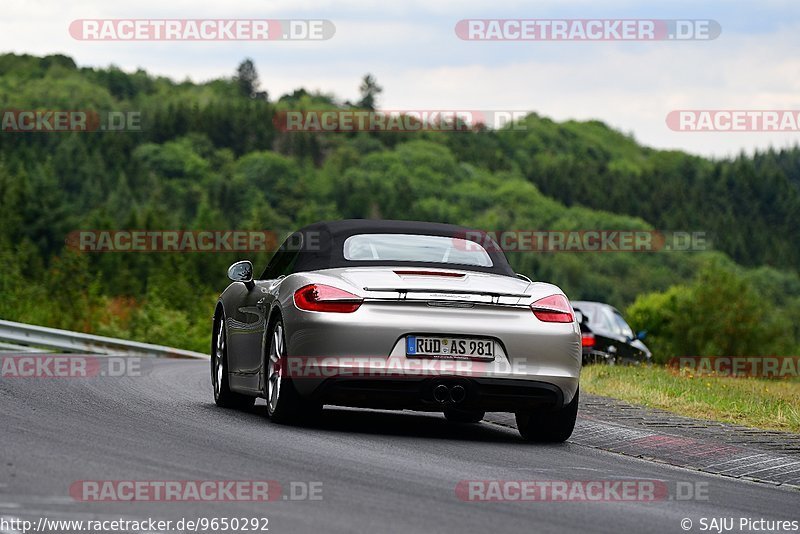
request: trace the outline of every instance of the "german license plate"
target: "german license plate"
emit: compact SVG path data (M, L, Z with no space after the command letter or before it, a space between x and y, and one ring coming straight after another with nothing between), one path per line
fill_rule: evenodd
M406 357L416 357L450 359L470 359L493 360L495 355L495 341L482 338L456 337L422 336L406 336Z

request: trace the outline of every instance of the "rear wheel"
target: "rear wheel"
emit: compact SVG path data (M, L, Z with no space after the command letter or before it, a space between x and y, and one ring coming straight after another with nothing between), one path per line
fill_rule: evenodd
M570 437L574 429L577 415L579 399L579 391L576 391L575 395L569 404L560 409L551 411L534 411L516 412L516 421L519 432L523 439L530 442L564 442Z
M447 408L443 410L445 418L450 422L457 423L479 423L485 417L485 411L477 410L464 410L453 408Z
M224 314L218 317L214 336L212 353L211 358L211 376L215 402L218 406L226 408L243 409L250 409L254 404L256 398L232 392L229 387L227 347L227 340L224 326L225 322Z
M287 367L287 361L285 337L282 321L278 319L271 331L269 347L265 362L265 390L269 417L276 423L291 424L319 412L321 407L313 404L302 398L296 390L291 378L286 371Z

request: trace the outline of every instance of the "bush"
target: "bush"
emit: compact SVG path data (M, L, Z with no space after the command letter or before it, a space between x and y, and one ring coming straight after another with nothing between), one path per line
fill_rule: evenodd
M792 349L792 340L785 334L791 330L791 323L754 289L750 282L731 267L724 265L719 261L711 261L704 266L694 281L687 285L676 285L663 292L651 293L639 296L627 311L627 318L635 330L648 330L648 344L653 352L654 361L664 363L674 356L743 356L789 354Z

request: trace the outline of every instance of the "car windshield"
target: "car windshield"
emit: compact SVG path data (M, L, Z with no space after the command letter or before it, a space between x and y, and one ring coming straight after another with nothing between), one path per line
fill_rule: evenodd
M346 239L344 245L344 258L350 261L398 261L451 264L485 267L493 266L491 258L485 249L479 244L472 241L451 237L404 234L357 234Z
M633 332L630 326L626 322L622 316L617 312L613 312L613 318L615 322L617 332L629 338L633 338Z
M590 303L581 303L575 305L576 309L580 309L584 315L590 328L594 330L607 331L612 331L616 332L617 328L612 317L612 313L603 306Z

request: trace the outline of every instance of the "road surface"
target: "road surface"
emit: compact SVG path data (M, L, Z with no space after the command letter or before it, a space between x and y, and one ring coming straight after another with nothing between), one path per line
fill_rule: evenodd
M312 426L290 427L273 424L266 418L263 400L249 413L218 409L213 402L207 361L144 360L138 376L111 378L0 378L2 457L0 468L0 516L7 518L113 519L247 517L267 517L270 532L350 533L355 532L556 532L683 532L681 520L692 519L692 532L700 532L701 518L735 518L737 529L739 518L791 520L800 519L800 491L708 475L571 444L533 445L523 443L514 430L492 424L452 425L439 415L326 408L323 421ZM657 501L599 502L469 502L458 498L455 489L460 480L517 480L562 481L657 480L670 487L671 498ZM173 502L123 501L81 502L69 494L72 483L85 480L163 481L168 480L275 480L283 487L281 498L272 502ZM302 499L302 490L308 482L321 483L321 500ZM707 493L707 498L678 500L677 485Z

